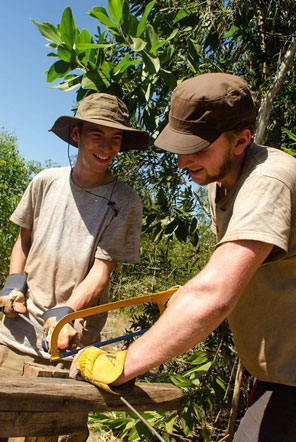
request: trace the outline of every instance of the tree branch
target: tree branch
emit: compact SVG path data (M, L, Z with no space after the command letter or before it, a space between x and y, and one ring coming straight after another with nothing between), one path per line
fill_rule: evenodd
M255 143L262 144L264 141L264 137L265 131L269 121L270 115L272 108L272 102L274 98L280 89L284 80L285 76L289 70L293 62L296 51L296 37L293 37L290 44L288 49L282 61L273 83L267 92L263 100L258 113L257 122L257 129L255 139Z

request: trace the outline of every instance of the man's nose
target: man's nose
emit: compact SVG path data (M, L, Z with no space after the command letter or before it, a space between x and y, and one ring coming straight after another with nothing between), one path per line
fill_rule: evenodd
M103 150L108 152L109 151L110 151L112 147L111 140L107 139L109 138L103 137L102 137L101 141L100 146Z
M183 169L184 169L188 168L191 162L191 155L185 154L179 154L178 157L178 168Z

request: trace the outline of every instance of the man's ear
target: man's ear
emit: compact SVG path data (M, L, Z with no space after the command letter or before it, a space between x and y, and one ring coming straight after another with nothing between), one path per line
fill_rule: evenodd
M80 138L80 130L77 124L73 126L71 130L70 134L73 140L73 141L78 142Z
M234 153L237 155L241 155L245 150L247 148L251 141L252 134L250 130L251 129L243 129L240 134L236 137L234 149Z

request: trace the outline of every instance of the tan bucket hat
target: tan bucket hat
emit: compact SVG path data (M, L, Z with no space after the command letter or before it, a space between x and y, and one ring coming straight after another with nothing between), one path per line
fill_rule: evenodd
M50 131L54 132L59 137L66 142L78 148L77 142L74 141L70 135L72 127L79 122L87 122L122 130L124 131L124 135L120 151L137 150L144 150L148 148L149 144L149 136L148 132L132 128L129 121L129 113L127 107L118 97L104 93L94 93L82 100L77 109L75 116L62 116L57 119Z
M222 73L207 73L184 81L177 86L173 92L171 100L171 109L169 115L169 122L155 141L155 146L167 151L179 154L189 154L197 152L209 146L224 132L232 130L238 127L246 128L255 123L256 117L256 108L247 83L242 79L234 75Z

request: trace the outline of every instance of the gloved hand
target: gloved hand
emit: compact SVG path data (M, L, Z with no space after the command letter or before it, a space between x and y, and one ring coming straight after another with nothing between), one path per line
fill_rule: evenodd
M27 289L27 274L16 274L11 274L7 277L6 282L0 294L0 311L4 312L7 316L12 318L17 316L18 313L23 313L27 312L25 302L25 296Z
M107 353L93 346L89 346L79 352L75 357L72 362L70 370L70 377L76 379L82 378L99 387L108 392L116 394L126 393L132 390L135 380L133 379L130 381L117 387L109 387L115 380L119 378L123 371L127 350L114 353Z
M44 351L50 351L50 347L51 337L54 329L58 321L63 317L70 313L74 312L74 310L67 306L62 306L60 307L53 308L43 313L42 317L45 322L43 328L43 334L42 347ZM58 348L63 351L69 349L75 349L79 342L79 336L78 332L74 329L73 324L68 323L63 326L60 332L58 338Z

